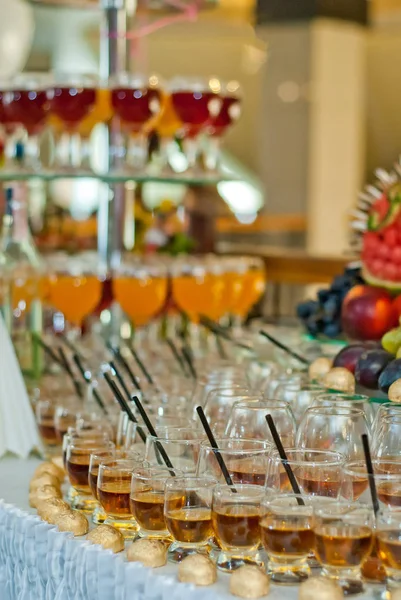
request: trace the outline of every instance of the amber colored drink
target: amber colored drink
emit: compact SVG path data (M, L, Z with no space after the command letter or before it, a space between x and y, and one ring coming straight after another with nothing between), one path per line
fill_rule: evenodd
M266 481L266 468L257 468L257 465L254 465L254 459L251 458L232 462L228 461L227 466L230 474L234 483L259 485L264 486Z
M221 312L224 283L222 277L211 274L207 274L201 277L195 277L191 275L185 276L174 277L172 281L173 297L178 307L187 314L192 321L199 322L199 315L204 315L210 318L215 319L221 317Z
M363 563L361 567L361 571L362 575L366 580L374 582L384 582L386 578L386 574L382 563L378 555L376 537L370 554Z
M134 324L138 326L146 324L153 317L161 311L165 303L167 295L167 279L159 277L150 277L142 279L127 276L125 277L116 277L112 282L114 296L123 310Z
M213 509L212 516L213 530L223 550L235 548L244 549L252 549L257 548L260 542L259 513L258 509L252 506L236 504L237 505L229 505L224 508L224 512L219 512Z
M50 280L50 284L49 301L51 305L64 314L65 318L71 323L75 325L80 326L85 317L89 315L97 306L101 297L102 291L102 283L95 275L87 275L75 276L64 274L58 274Z
M15 277L11 283L11 297L12 305L14 310L18 309L28 311L30 308L33 301L41 299L41 291L39 278L33 277L25 277L18 273L19 277Z
M164 531L166 528L166 524L164 516L164 493L160 492L160 493L149 491L145 492L136 492L130 501L131 511L140 527L148 531Z
M78 126L94 107L96 100L96 90L92 88L56 87L48 93L51 114L57 117L68 127L74 129Z
M298 526L294 524L283 524L283 527L277 527L277 516L272 518L266 517L262 519L260 523L262 544L268 553L277 557L285 557L294 558L306 556L313 550L314 538L314 534L311 526L306 528L305 524Z
M59 441L57 437L53 418L47 419L42 419L40 424L38 424L39 434L40 432L41 437L46 444L51 445L56 445Z
M266 284L266 275L264 270L253 269L243 274L243 279L241 293L238 298L234 311L235 314L241 317L245 317L251 309L262 296L264 292Z
M174 511L170 511L166 516L166 522L168 529L174 538L176 540L183 543L198 544L206 543L213 534L212 518L210 509L206 507L185 507Z
M68 427L69 426L61 428L55 427L55 431L57 442L57 443L61 444L63 440L64 435L66 434L68 430ZM73 423L70 424L73 425Z
M98 491L97 487L99 470L99 466L98 465L94 466L93 466L89 473L88 479L90 488L93 496L98 500L99 500L98 495Z
M326 566L340 568L357 567L368 557L371 551L373 542L373 534L371 529L363 526L359 527L344 527L343 530L336 526L327 525L315 530L315 545L314 549L317 558L320 563Z
M401 571L401 532L398 530L385 530L380 532L377 534L378 554L385 568L393 569Z
M352 482L352 491L353 495L352 499L355 500L359 499L366 490L367 490L368 486L368 479L366 478L362 478L354 479L353 477Z
M396 482L387 481L377 484L377 491L378 499L384 504L390 507L401 507L401 482Z
M221 302L224 309L225 314L232 314L239 300L242 290L242 283L243 275L233 272L227 272L222 275L223 284L222 298Z
M341 484L341 480L339 477L339 473L335 473L334 469L326 472L324 470L320 471L318 477L311 471L301 468L298 473L295 469L295 476L303 492L309 495L316 495L328 497L337 498L340 491Z
M89 468L90 454L85 455L77 455L72 457L66 461L66 470L70 483L74 488L83 493L90 494L89 479L88 481L89 473Z
M129 477L125 480L113 481L103 481L101 487L98 487L98 499L103 509L110 516L119 519L130 519L132 516L130 505L130 496L131 482Z

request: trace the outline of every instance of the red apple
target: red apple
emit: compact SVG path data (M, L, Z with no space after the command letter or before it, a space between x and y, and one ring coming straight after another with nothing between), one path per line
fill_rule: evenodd
M389 330L397 325L398 321L397 313L393 303L391 295L385 290L378 288L363 285L359 285L352 288L348 293L344 299L342 307L342 328L346 335L355 340L379 340Z
M398 295L393 301L393 306L395 310L398 317L399 319L401 316L401 295ZM400 248L401 250L401 247Z

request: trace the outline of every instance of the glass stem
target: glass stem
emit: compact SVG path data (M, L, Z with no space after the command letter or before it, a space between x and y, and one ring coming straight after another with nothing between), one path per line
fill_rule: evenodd
M148 157L148 143L147 136L141 132L132 134L129 138L127 158L127 162L129 166L133 168L138 170L142 169L146 166Z
M199 142L197 137L189 137L184 139L183 144L185 155L187 159L188 165L188 169L195 169L197 166L198 157L199 153Z

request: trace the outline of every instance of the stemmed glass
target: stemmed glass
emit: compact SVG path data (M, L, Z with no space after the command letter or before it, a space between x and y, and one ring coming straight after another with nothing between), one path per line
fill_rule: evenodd
M391 413L384 416L381 420L372 443L372 453L376 459L382 459L395 460L399 459L400 453L401 425L401 414L396 413L391 415Z
M206 126L212 119L217 117L221 110L222 100L216 92L218 90L213 87L213 82L219 81L214 79L208 80L197 78L176 78L169 82L169 89L173 106L176 113L183 124L179 132L183 140L183 147L188 163L188 170L196 170L200 148L199 148L200 134L204 131Z
M142 169L146 166L148 155L147 134L152 120L161 112L161 97L160 80L156 75L148 76L137 74L121 73L110 80L112 106L120 121L122 136L128 136L127 150L122 150L126 155L127 166L136 169Z
M148 324L150 320L160 313L166 302L168 287L167 273L163 265L158 263L149 261L140 263L133 260L125 259L120 267L114 270L112 285L114 298L119 304L122 309L129 318L135 328L139 328Z
M207 136L205 162L208 169L215 171L219 169L221 158L221 142L223 137L231 126L238 121L241 115L242 94L240 85L238 81L221 82L215 81L216 89L219 89L218 94L222 101L221 107L219 113L210 119L206 127Z
M227 426L227 421L231 413L233 406L238 402L246 402L260 399L259 396L251 395L248 389L237 385L233 385L230 387L224 387L211 390L208 395L204 408L204 412L207 419L212 428L213 432L219 436L223 434Z
M40 153L40 140L46 124L50 109L47 93L47 88L51 81L48 75L31 73L17 75L10 87L3 95L3 111L6 122L10 124L20 124L25 130L27 136L26 145L26 159L23 164L28 168L37 170L41 168Z
M356 459L361 459L364 457L361 439L361 434L369 434L369 427L364 412L359 409L342 407L312 407L306 410L298 428L296 440L296 446L301 449L311 449L330 450L339 452L349 460Z
M97 78L91 75L58 74L55 78L55 84L48 90L47 95L49 101L51 117L57 117L55 131L56 142L55 153L55 166L59 169L65 171L75 170L81 166L82 150L82 140L80 132L80 126L94 108L96 103ZM62 132L58 131L57 124L60 120L63 125Z
M48 301L54 308L62 313L67 321L73 326L73 335L80 335L83 322L85 317L89 316L99 303L102 292L102 275L98 270L98 265L90 260L86 260L84 256L58 259L57 255L49 261L50 272L49 281L49 290Z
M260 300L264 293L266 288L266 273L263 259L256 257L243 257L241 260L243 264L243 277L242 281L241 292L238 296L236 303L233 309L233 313L236 318L237 324L239 328L253 306Z
M290 407L287 402L275 400L267 401L260 401L260 399L245 399L234 404L226 426L225 435L231 438L242 438L268 440L273 443L270 431L266 421L266 415L270 413L273 418L282 442L285 447L292 447L295 442L296 424L294 416Z

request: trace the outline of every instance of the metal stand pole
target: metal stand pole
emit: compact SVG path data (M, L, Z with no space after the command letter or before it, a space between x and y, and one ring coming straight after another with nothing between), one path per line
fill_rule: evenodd
M100 52L100 75L103 80L107 81L110 76L126 70L127 60L127 43L125 35L127 30L127 17L125 0L100 0L101 6L104 11L104 21L101 33ZM120 262L123 245L124 220L125 212L125 191L124 184L112 184L105 192L99 203L98 224L98 248L100 260L107 266L115 265ZM119 158L116 153L119 143L119 127L114 117L105 129L104 144L107 154L104 158L104 172L109 172L118 165Z

